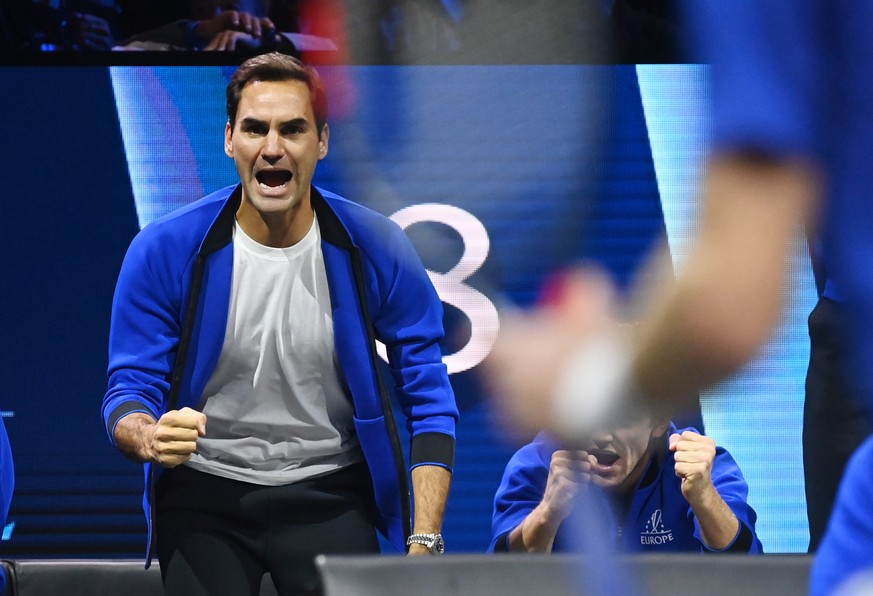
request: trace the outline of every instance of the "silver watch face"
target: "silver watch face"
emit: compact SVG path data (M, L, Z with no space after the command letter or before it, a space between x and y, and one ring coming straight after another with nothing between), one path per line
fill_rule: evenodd
M444 554L445 550L445 545L442 536L438 534L435 538L432 545L429 547L432 554L439 555Z

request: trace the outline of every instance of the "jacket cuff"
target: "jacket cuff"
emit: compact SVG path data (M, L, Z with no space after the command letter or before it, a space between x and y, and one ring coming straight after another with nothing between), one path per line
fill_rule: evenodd
M141 403L137 401L129 401L119 404L111 413L107 421L107 429L112 445L117 446L115 438L115 429L119 421L124 417L130 414L139 412L147 414L154 418L154 413L152 412Z
M410 469L421 465L437 465L452 470L454 464L455 446L455 438L448 434L437 432L427 432L414 436L411 441Z
M508 531L498 536L496 540L494 541L493 550L494 553L506 553L510 552L509 539L511 532L512 531Z
M716 550L708 548L704 544L704 552L717 554L720 553L750 553L754 538L751 530L747 525L740 521L737 535L731 544L724 548Z

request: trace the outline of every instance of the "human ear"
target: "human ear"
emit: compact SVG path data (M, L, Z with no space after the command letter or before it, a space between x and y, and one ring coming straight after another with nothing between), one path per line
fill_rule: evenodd
M228 157L233 158L232 128L230 122L227 121L225 131L225 139L224 148L225 152Z
M329 127L325 122L319 135L318 154L319 160L323 159L327 155L328 151L329 139Z

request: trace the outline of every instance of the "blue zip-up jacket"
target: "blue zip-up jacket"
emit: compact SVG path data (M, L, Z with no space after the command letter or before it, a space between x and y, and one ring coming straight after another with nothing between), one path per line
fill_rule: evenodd
M747 501L748 487L737 464L725 449L717 446L711 479L717 491L739 520L740 529L732 544L720 551L713 551L705 546L700 536L700 528L691 508L681 492L681 479L675 474L673 453L667 448L667 436L687 430L699 432L692 428L678 430L672 423L663 440L663 447L648 465L633 494L624 519L616 519L611 507L603 508L604 523L600 525L609 535L610 543L623 552L671 552L680 551L761 553L762 546L755 533L756 514ZM541 432L534 440L516 452L507 465L495 497L490 552L508 552L508 535L526 518L541 501L545 492L552 455L559 447L547 434ZM556 536L554 551L568 550L581 541L566 534L568 528L576 531L580 528L564 523Z
M873 436L870 436L853 454L844 472L829 523L811 568L809 595L814 596L829 596L844 587L846 594L861 594L870 587L869 579L873 573L873 503ZM852 581L859 582L853 590L841 585Z
M452 468L454 453L454 428L459 415L438 344L443 335L441 302L408 238L396 224L384 216L331 193L312 187L311 200L322 234L322 247L331 300L337 357L343 381L355 407L354 425L373 480L380 530L398 551L404 552L411 522L407 469L375 347L376 338L386 345L394 392L406 418L411 441L410 467L426 464ZM115 426L124 415L140 411L157 418L169 409L196 408L222 350L231 293L234 218L242 197L238 185L220 190L147 225L131 243L119 274L113 305L109 346L108 389L101 408L105 426L113 445ZM143 501L149 526L148 567L153 552L153 489L160 466L145 464L146 487Z

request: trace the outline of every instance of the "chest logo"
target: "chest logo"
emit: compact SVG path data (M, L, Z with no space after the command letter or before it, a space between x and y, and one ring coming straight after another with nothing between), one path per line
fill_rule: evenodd
M640 534L640 544L646 546L666 544L674 540L673 531L665 527L662 517L662 509L656 509L647 521L644 529Z

